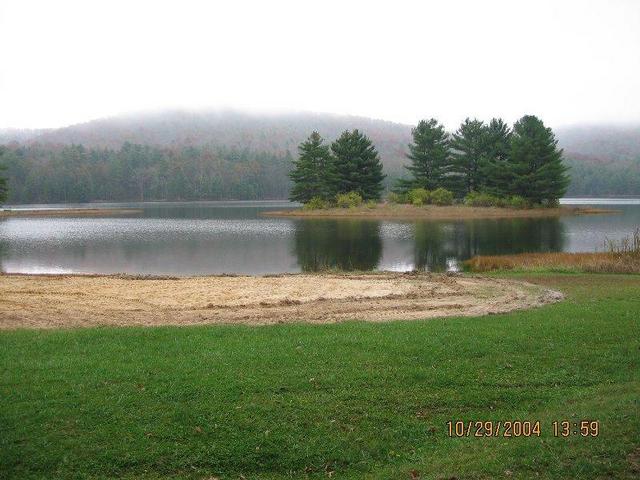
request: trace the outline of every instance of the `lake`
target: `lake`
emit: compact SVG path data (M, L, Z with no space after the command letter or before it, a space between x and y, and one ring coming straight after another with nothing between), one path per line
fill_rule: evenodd
M132 217L94 218L0 218L0 269L7 273L123 273L136 274L195 275L227 273L256 274L311 271L325 269L406 271L416 269L435 271L458 269L459 262L478 254L561 251L602 251L605 238L618 239L630 235L640 224L640 200L564 199L563 204L587 204L620 210L620 214L573 216L557 218L445 221L395 221L270 218L260 216L261 212L295 207L291 203L274 201L256 202L186 202L27 206L23 205L9 208L108 208L131 207L143 209L143 213Z

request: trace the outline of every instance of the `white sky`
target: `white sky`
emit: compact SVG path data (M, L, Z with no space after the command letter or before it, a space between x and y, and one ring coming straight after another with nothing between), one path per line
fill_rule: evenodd
M451 128L468 115L483 118L501 116L510 122L525 113L539 114L551 126L579 123L640 121L640 0L589 0L377 1L232 0L226 1L0 0L0 127L54 127L132 111L179 107L226 107L263 110L304 110L361 115L407 123L434 116Z

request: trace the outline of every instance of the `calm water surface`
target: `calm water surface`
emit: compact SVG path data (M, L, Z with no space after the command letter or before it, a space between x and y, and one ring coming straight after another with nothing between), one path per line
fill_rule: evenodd
M132 217L99 218L11 218L0 220L0 270L10 273L113 273L191 275L222 273L240 273L255 274L310 271L334 267L345 269L372 270L455 269L459 262L478 254L559 251L589 251L602 250L605 238L618 239L628 235L640 225L640 199L610 200L566 199L563 203L603 205L621 211L614 215L595 215L542 219L516 219L453 221L312 220L260 217L261 212L294 207L287 202L236 202L148 203L72 205L21 206L15 208L135 207L143 209L143 213Z

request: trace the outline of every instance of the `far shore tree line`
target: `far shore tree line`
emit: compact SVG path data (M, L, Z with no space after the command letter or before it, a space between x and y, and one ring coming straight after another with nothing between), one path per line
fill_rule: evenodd
M447 204L456 200L479 206L510 206L519 207L541 205L554 206L566 191L569 184L569 177L553 131L535 116L525 115L510 128L503 120L494 118L488 123L475 119L466 119L451 136L436 119L422 120L412 131L413 142L408 146L407 176L398 180L388 199L394 202L420 204L428 203ZM290 199L304 204L308 208L322 208L333 205L352 206L364 201L375 202L381 199L384 175L377 151L367 136L356 130L345 132L329 146L315 131L299 147L299 155L290 174L293 184Z
M0 205L4 194L11 203L69 203L99 201L191 200L259 199L285 199L291 186L287 177L292 160L292 156L210 146L159 147L126 142L119 149L89 148L79 145L30 145L0 146L0 168L5 168L9 182L0 181ZM0 177L6 175L0 170Z

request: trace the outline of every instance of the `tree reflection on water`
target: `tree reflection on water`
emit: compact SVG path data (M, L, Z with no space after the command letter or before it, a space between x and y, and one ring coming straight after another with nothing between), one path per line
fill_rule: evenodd
M565 237L564 224L557 218L503 219L434 222L419 221L408 224L411 238L400 239L383 235L382 222L356 219L308 219L295 221L295 255L302 270L310 272L334 269L349 271L383 268L380 264L384 251L393 254L393 249L398 249L400 244L410 242L413 246L413 264L408 266L417 270L444 271L452 265L478 255L504 254L530 252L563 251Z
M333 269L350 271L357 270L376 270L382 256L382 241L379 221L359 220L314 220L299 220L295 224L295 252L301 269L306 272L312 272Z
M477 255L488 255L533 252L547 252L562 251L564 244L564 226L558 218L543 218L529 219L505 219L477 220L454 222L415 222L414 227L414 268L419 270L442 271L446 269L450 261L463 261Z

